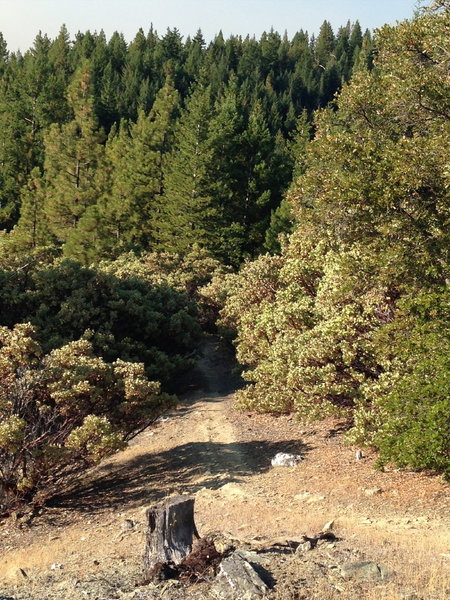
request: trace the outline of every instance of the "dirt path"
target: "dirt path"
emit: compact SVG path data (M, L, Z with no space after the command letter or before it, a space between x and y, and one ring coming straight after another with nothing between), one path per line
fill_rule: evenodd
M234 537L292 537L318 531L325 522L335 518L337 531L364 557L370 546L370 558L386 561L391 568L404 570L406 577L415 578L418 566L426 563L430 577L437 572L441 580L450 563L450 517L448 488L440 478L413 473L380 473L373 470L373 457L367 456L356 462L354 450L344 445L338 423L330 421L316 426L302 427L289 416L271 417L233 411L232 393L237 381L230 374L230 361L224 358L224 349L214 337L206 341L199 367L203 377L202 388L187 394L180 406L134 440L128 449L105 462L87 475L82 485L55 498L49 507L29 526L9 521L0 528L0 595L14 594L16 600L80 598L80 589L87 598L113 598L118 589L131 589L139 578L144 540L144 513L146 507L172 494L189 493L196 495L196 522L201 535L216 530L228 530ZM279 451L301 454L305 459L294 468L272 468L269 461Z

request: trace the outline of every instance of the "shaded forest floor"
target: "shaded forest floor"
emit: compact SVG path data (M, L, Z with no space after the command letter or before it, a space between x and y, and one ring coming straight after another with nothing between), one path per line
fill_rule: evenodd
M26 518L10 519L0 524L0 596L23 600L147 598L145 588L135 588L141 577L145 529L145 508L169 495L185 493L196 494L196 522L201 536L211 531L225 531L238 539L293 539L318 532L327 521L335 520L334 531L343 542L295 564L284 559L283 583L273 597L284 598L398 598L443 600L450 591L450 489L442 478L427 474L390 470L382 473L374 470L375 456L365 453L360 461L355 459L355 448L344 445L342 426L335 419L304 427L287 415L276 417L236 411L233 407L233 391L239 382L230 373L231 357L213 336L206 341L199 367L202 377L201 385L186 394L180 406L134 440L129 448L106 461L88 473L71 489L63 491L28 524ZM329 578L325 566L336 568L347 560L376 560L386 565L392 575L387 583L360 590ZM305 459L295 467L271 467L271 460L278 451L299 454Z

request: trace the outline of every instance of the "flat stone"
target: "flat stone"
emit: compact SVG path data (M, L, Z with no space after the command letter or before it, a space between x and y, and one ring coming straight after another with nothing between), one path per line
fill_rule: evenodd
M330 520L332 521L328 521L323 527L321 531L324 532L324 533L332 530L334 525L334 520Z
M296 550L295 553L296 554L300 554L304 552L307 552L313 549L313 545L311 541L307 540L299 545Z
M222 561L214 589L218 597L224 600L254 600L262 598L268 590L266 585L252 566L237 553L232 553L234 554Z
M377 495L382 493L382 489L380 488L372 488L368 489L364 489L364 491L365 495L370 496L372 496Z
M388 576L388 570L386 566L373 562L355 562L353 563L349 563L341 567L341 575L347 579L368 580L385 580Z
M258 554L257 552L240 549L233 554L237 557L241 558L251 564L253 563L257 564L262 565L270 563L270 558L262 554Z

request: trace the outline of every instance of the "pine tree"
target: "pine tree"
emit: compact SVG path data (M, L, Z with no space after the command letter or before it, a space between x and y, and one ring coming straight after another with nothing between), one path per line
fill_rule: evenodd
M55 241L50 233L44 209L45 198L46 194L45 189L45 183L39 168L34 168L31 173L29 180L22 190L21 197L21 211L20 218L17 224L9 234L7 243L8 251L16 254L24 252L28 253L51 244Z
M244 229L244 238L242 249L242 256L253 256L257 248L261 246L264 239L263 222L267 225L266 219L270 215L270 211L273 207L270 186L270 163L274 146L274 140L271 134L260 102L256 102L251 109L246 128L242 136L240 153L241 179L240 210L237 216Z
M179 97L171 79L169 77L164 86L157 95L154 105L148 115L140 110L137 122L131 129L131 136L128 151L124 157L127 162L124 177L124 186L126 191L129 211L126 219L124 241L129 248L140 251L152 249L158 238L161 225L161 196L163 192L163 172L165 160L172 147L173 141L173 130L178 107Z
M217 212L218 226L214 250L214 254L227 264L239 264L242 256L242 246L244 242L245 230L239 218L241 208L240 204L242 179L241 174L240 150L242 137L245 126L243 115L243 108L240 102L237 80L233 78L223 92L221 97L216 101L214 108L214 114L210 121L208 135L211 152L211 192L215 208Z
M0 31L0 78L2 77L6 69L9 54L6 41L4 38L2 33Z
M75 75L68 91L68 101L74 113L74 120L64 125L53 124L45 137L45 177L47 184L47 195L45 209L51 231L61 243L65 243L89 205L95 204L99 195L95 182L95 173L102 155L101 135L98 131L94 113L89 64L85 62Z
M211 190L211 175L210 168L212 157L208 136L209 130L208 126L212 111L209 87L198 85L190 96L178 123L173 151L168 159L165 171L165 189L161 209L161 228L157 234L159 250L185 252L195 244L210 249L214 235L217 212L213 205Z
M78 222L76 230L67 243L65 249L65 255L79 258L86 265L95 260L114 257L126 251L144 252L153 249L160 226L161 204L161 195L163 191L163 168L165 157L169 153L173 139L173 130L178 103L178 94L169 78L158 94L152 109L148 115L139 110L138 121L132 125L123 120L119 128L113 128L106 144L104 167L100 170L96 180L97 187L103 191L96 205L90 206Z

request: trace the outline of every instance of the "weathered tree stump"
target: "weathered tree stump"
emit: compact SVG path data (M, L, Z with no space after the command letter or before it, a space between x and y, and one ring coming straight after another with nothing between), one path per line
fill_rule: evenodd
M146 580L164 579L170 577L173 568L177 565L191 552L194 538L198 539L199 537L194 520L194 498L186 495L171 498L159 504L149 508L146 513L148 527L144 557L144 575Z

